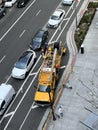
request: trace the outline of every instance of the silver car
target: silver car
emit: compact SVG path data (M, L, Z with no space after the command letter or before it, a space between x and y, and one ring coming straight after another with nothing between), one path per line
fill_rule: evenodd
M65 5L71 5L73 2L73 0L62 0L62 3Z
M12 70L12 77L15 78L20 79L24 79L25 78L27 73L31 68L34 63L35 63L36 59L36 53L32 50L28 49L30 50L25 51L20 57L15 64L13 69Z
M55 10L53 14L51 16L48 22L48 27L53 28L57 28L63 19L65 15L65 11L61 9L56 9L58 10Z

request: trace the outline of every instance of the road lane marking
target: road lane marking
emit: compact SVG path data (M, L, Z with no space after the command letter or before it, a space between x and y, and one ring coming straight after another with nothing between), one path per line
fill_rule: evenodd
M0 61L1 64L2 62L6 56L5 57L4 55Z
M60 69L62 69L66 68L65 64L64 66L61 66Z
M58 40L65 29L69 21L74 13L74 11L73 11L69 18L64 26L61 30L62 30L59 34L56 40ZM63 19L63 21L64 21L64 20ZM62 21L62 23L63 23L63 22ZM60 26L61 26L61 25L60 24ZM59 28L59 27L58 26L58 28Z
M20 105L25 97L30 88L38 74L40 70L41 66L40 67L37 72L37 73L30 84L26 90L26 91L20 101L15 110L13 115L11 116L4 129L5 130L6 130L14 115L18 109ZM21 89L20 90L21 92ZM19 91L18 90L18 92L19 92Z
M30 108L34 109L40 106L37 105L34 105Z
M37 17L41 11L40 9L36 14Z
M33 73L30 73L29 76L32 76L36 74L37 72Z
M27 30L22 30L24 31L20 34L19 38L21 38L25 32Z
M9 110L16 99L20 93L21 92L21 88L20 88L16 95L9 106L4 115L9 111ZM34 65L31 71L32 72L36 66L39 60L41 59L42 55L40 55L40 56ZM25 86L24 85L27 81L29 77L29 75L28 75L23 83L21 87ZM0 119L0 123L3 121L4 117L5 116L3 116L1 120ZM12 75L10 75L6 82L6 84L9 80L11 76Z
M34 101L28 112L26 116L19 129L20 130L21 130L23 126L29 115L32 109L38 108L39 106L35 104L35 103ZM64 66L60 67L60 69L62 69L66 67L67 66ZM36 74L35 72L34 74Z
M52 36L50 40L50 43L54 37L59 30L59 29L62 30L60 28L61 24L60 24ZM65 15L65 19L64 17L65 20L67 16L71 9L71 6ZM70 17L66 20L69 21ZM64 31L63 29L62 33ZM57 38L56 41L58 40ZM65 27L66 27L66 26L65 25ZM65 28L64 27L64 29L65 29Z
M39 106L35 104L35 101L34 101L31 107L31 109L33 109L39 107Z
M38 105L34 105L34 101L30 108L26 116L19 129L20 130L21 130L23 126L29 115L32 109L39 107Z
M5 115L4 114L4 118L5 118L14 114L14 111L9 113Z
M10 74L10 75L7 79L5 83L7 83L11 77L12 74Z
M0 39L0 42L9 32L16 24L23 16L29 9L36 1L37 0L34 0L26 9L20 16L13 24L3 35Z

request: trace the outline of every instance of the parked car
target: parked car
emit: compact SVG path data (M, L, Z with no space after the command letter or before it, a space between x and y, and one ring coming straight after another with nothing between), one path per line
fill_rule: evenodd
M5 3L5 7L12 7L13 5L16 1L17 0L7 0Z
M20 79L24 79L25 78L27 73L31 68L34 63L35 63L36 59L36 53L32 50L28 49L30 50L26 50L19 58L15 64L13 69L12 70L12 77L15 78Z
M30 0L17 0L17 7L20 8L25 7L25 6L28 2Z
M62 0L62 4L67 5L71 5L73 2L73 0Z
M41 29L39 30L38 31L34 36L32 39L32 40L30 44L30 48L36 51L37 50L41 50L41 49L45 44L48 38L48 34L49 36L48 31L48 30Z
M4 16L6 13L6 9L4 5L5 4L0 4L0 17Z
M11 86L13 85L2 83L0 86L0 116L2 116L4 112L13 98L15 94L15 91L13 87Z
M54 12L51 16L48 22L48 27L55 28L59 26L59 25L63 19L65 15L65 11L61 9L58 9L55 11Z

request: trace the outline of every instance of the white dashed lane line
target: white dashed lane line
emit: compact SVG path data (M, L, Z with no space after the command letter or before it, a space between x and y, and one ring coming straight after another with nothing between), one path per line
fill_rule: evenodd
M0 61L1 64L2 62L6 56L5 57L4 55Z
M41 11L40 9L36 14L37 17Z
M24 31L20 34L19 38L21 38L25 32L27 30L22 30Z

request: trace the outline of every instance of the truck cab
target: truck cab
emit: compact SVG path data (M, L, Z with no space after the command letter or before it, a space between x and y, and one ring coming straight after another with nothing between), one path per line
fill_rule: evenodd
M36 90L35 96L34 100L36 104L42 107L47 106L48 106L53 103L54 98L53 100L54 94L54 89L51 89L50 86L39 85Z

